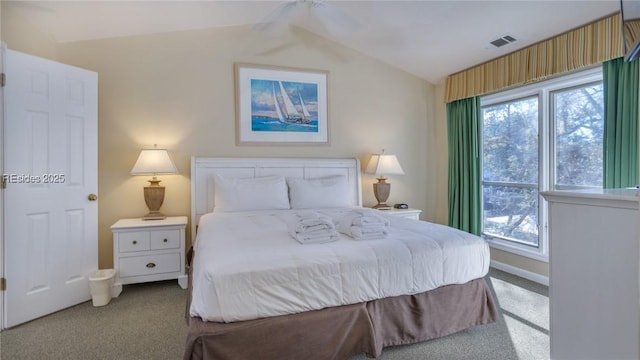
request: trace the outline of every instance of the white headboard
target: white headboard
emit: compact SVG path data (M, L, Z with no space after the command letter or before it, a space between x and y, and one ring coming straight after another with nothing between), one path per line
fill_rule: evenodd
M357 158L345 159L315 158L232 158L210 157L192 157L191 164L191 217L192 235L194 239L196 232L196 227L202 215L212 211L214 206L214 184L213 175L217 174L229 177L240 177L244 178L276 175L309 179L335 175L345 175L349 181L351 191L350 196L352 206L362 206L360 164Z

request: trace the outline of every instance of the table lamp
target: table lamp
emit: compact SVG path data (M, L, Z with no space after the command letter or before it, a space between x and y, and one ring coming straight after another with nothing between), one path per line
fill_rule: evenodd
M150 212L143 217L144 220L159 220L167 218L159 210L163 202L165 194L165 187L159 185L161 181L157 179L157 174L178 174L178 170L172 161L166 149L160 149L154 148L152 149L142 149L139 156L130 173L132 175L151 175L153 179L149 180L150 185L144 187L144 200Z
M378 203L372 208L391 208L386 203L390 193L390 184L386 182L387 178L384 175L405 175L395 155L390 155L384 154L384 148L381 154L373 154L366 167L365 173L377 175L378 182L373 184L374 194Z

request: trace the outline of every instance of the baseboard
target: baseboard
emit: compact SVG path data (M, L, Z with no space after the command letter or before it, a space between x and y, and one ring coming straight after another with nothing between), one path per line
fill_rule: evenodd
M493 260L490 261L490 266L494 268L526 279L549 287L549 277L542 275L526 270L510 265Z

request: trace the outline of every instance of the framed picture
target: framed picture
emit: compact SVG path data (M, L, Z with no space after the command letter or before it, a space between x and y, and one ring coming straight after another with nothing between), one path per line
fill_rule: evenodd
M329 145L327 90L327 72L321 71L246 64L235 64L236 82L236 139L238 145Z

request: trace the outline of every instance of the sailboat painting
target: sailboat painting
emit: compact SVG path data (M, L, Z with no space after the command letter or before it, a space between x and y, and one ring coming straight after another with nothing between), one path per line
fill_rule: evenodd
M251 125L252 131L274 131L297 132L318 132L317 103L317 85L305 83L252 79L251 84L252 97L251 108Z
M276 142L293 143L328 143L326 76L326 72L321 72L304 70L268 67L245 66L241 64L236 66L236 86L238 125L238 144L263 142L270 143Z

